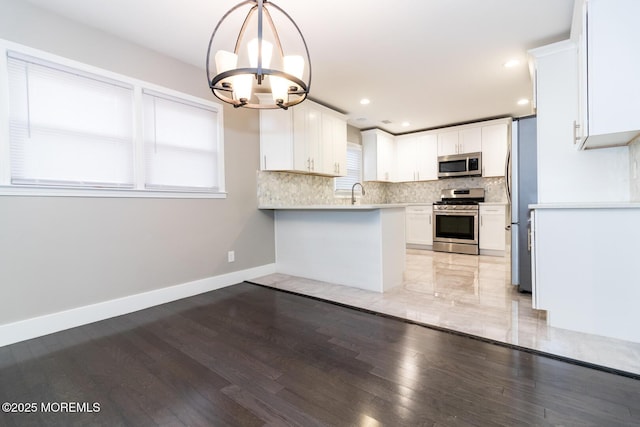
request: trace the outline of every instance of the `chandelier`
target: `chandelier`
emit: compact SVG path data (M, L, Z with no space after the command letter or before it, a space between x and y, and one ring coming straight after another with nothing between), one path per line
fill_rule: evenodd
M275 4L266 0L247 0L238 4L227 12L217 24L210 38L206 60L206 70L209 87L217 98L236 107L259 109L287 108L300 103L308 96L311 80L311 64L306 42L297 25L287 13ZM233 49L218 49L212 54L220 39L227 42L227 46L231 46L232 38L222 36L222 28L229 25L223 25L239 9L248 5L250 9L243 21ZM279 24L289 24L292 29L286 40L291 41L292 36L298 42L291 44L296 53L285 54L280 37L276 29L270 9L278 12ZM212 78L211 65L212 55L215 68L215 74ZM300 53L305 53L306 59ZM305 71L305 61L308 67Z

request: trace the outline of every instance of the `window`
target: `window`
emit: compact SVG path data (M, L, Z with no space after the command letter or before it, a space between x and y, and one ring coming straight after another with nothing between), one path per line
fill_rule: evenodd
M218 161L216 117L217 111L202 106L161 94L145 90L143 94L143 105L144 139L146 163L145 188L150 189L180 189L217 191L219 187L219 178L211 165L215 165Z
M346 192L350 193L354 184L362 181L362 146L358 144L348 143L347 150L347 158L346 162L347 172L347 176L335 178L335 189L336 193ZM360 186L356 190L357 194L361 194Z
M224 197L223 115L221 105L86 65L0 40L0 81L0 99L8 99L8 103L0 106L0 194L71 195L142 197Z
M8 56L9 98L9 131L11 158L11 184L23 184L92 187L114 187L133 188L133 87L60 67L48 62L10 52Z

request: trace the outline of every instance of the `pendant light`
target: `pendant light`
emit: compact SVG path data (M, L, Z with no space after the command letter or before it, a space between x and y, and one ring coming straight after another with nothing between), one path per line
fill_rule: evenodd
M268 0L247 0L238 4L227 12L217 24L210 38L206 60L206 70L209 87L217 98L236 107L259 109L279 108L286 109L305 100L309 93L311 78L311 64L306 42L297 25L286 12ZM230 49L217 49L218 39L224 39L221 34L226 21L238 10L246 6L250 7L235 40L235 46ZM287 34L286 41L299 38L298 44L292 43L291 50L285 53L281 40L272 17L272 11L279 14L279 24L289 23L291 34ZM215 67L215 76L211 71L211 66ZM259 102L253 102L262 94Z

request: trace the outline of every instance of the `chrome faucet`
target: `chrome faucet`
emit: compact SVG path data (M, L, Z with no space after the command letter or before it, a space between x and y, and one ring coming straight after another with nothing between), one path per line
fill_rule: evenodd
M352 205L355 205L356 201L355 195L354 191L356 186L358 185L361 187L363 197L365 194L365 190L361 183L360 182L356 182L352 187L352 194L351 201Z

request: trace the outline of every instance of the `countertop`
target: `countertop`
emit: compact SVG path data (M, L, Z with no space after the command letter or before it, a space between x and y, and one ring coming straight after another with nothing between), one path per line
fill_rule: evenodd
M264 210L339 210L343 211L356 210L371 210L395 208L405 208L408 204L357 204L355 205L308 205L286 206L259 206L259 209Z
M640 209L640 203L636 202L590 202L586 203L580 202L575 203L545 203L529 205L529 209Z
M370 210L396 208L405 208L408 206L431 206L433 203L419 203L412 202L414 203L392 204L372 204L340 205L288 205L286 206L270 205L259 206L258 209L265 210ZM505 206L508 204L504 202L484 202L480 205L487 206Z

